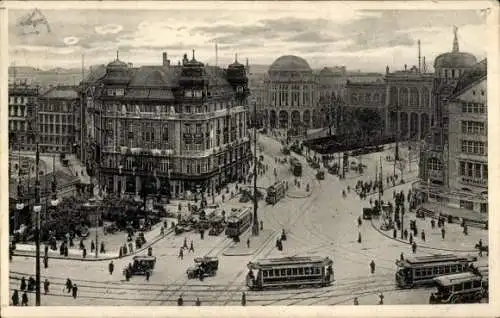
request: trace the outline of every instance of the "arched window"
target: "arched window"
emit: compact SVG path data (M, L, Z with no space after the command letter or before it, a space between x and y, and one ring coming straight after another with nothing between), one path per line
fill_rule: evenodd
M391 87L390 90L390 101L391 105L396 106L398 103L398 91L396 87Z
M399 105L402 106L407 106L408 104L408 89L405 87L399 89Z
M419 104L419 100L418 91L416 87L412 87L411 89L410 87L410 105L413 106L418 106Z
M377 93L374 93L373 97L373 101L376 105L377 104L380 102L380 96L378 92L376 92Z
M421 103L422 107L428 107L429 105L429 92L428 88L424 87L421 91Z
M370 93L366 93L364 97L364 104L368 105L369 104L371 103L371 95Z
M351 103L355 104L358 103L358 97L356 93L352 93L351 96Z

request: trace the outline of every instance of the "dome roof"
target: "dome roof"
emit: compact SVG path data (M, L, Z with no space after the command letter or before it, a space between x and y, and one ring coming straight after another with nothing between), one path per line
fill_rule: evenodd
M312 71L312 70L307 61L300 57L291 55L286 55L280 57L274 61L272 65L270 66L269 71L291 71L308 72Z
M109 68L126 68L129 66L124 62L121 61L117 59L111 62L106 66Z
M475 56L469 53L461 52L452 52L446 53L440 55L435 59L434 66L435 69L444 68L467 68L472 66L476 64L477 60Z
M454 93L458 93L479 79L484 78L487 74L487 60L485 59L480 62L476 64L468 70L462 74L455 88Z
M320 76L329 76L334 75L334 73L330 68L326 67L324 67L319 73Z

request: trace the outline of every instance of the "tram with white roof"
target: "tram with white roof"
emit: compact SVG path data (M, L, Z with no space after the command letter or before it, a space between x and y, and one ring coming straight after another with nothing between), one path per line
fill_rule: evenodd
M251 226L252 222L252 211L250 207L247 207L235 210L234 210L227 219L227 225L225 234L231 238L237 238L243 233Z
M431 294L429 301L430 304L444 304L467 303L478 303L484 300L487 301L488 295L488 287L487 278L483 277L480 272L464 272L455 274L440 276L433 279L437 287L437 291Z
M295 256L291 257L261 259L247 264L249 271L246 277L246 283L250 290L261 290L271 288L301 287L304 286L317 286L322 287L330 285L334 278L333 265L333 261L328 257L312 256L302 257Z
M472 264L477 261L477 257L471 256L459 256L452 254L439 254L435 255L411 257L408 257L404 260L395 261L398 269L395 275L395 279L399 287L406 288L412 288L420 285L433 284L435 277L450 274L465 272L470 270Z

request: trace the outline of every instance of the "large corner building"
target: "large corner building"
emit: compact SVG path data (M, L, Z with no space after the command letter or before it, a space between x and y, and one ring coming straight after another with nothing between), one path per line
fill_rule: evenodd
M246 125L248 88L245 67L236 61L226 69L206 65L196 60L193 52L191 61L185 54L182 63L172 65L164 52L162 64L157 66L144 66L136 68L117 59L107 65L103 76L85 82L84 98L88 112L87 125L87 151L90 155L87 161L88 169L105 188L107 192L137 194L145 187L155 188L158 192L174 198L181 197L187 193L202 192L210 194L230 182L243 179L248 170L251 154Z

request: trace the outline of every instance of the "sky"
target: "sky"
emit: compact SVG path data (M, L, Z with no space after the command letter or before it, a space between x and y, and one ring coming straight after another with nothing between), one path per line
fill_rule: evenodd
M479 10L388 10L366 9L362 6L353 7L349 2L318 2L314 3L292 2L256 3L252 2L228 3L213 2L210 6L192 5L178 2L173 4L162 3L162 8L148 9L121 10L68 8L62 9L45 8L42 4L38 7L49 23L50 33L45 25L25 26L20 24L22 18L30 14L36 8L9 9L9 46L10 62L18 66L25 65L46 69L58 67L80 67L83 53L86 65L108 63L116 58L118 49L120 60L138 65L161 65L162 52L166 51L174 64L186 53L191 57L194 48L197 60L211 65L215 65L215 42L218 47L218 64L224 66L234 62L236 53L243 64L248 57L250 64L270 65L274 60L283 55L296 55L306 59L313 69L328 66L344 65L350 70L384 72L386 64L393 69L402 69L404 64L417 65L417 40L421 40L421 51L430 68L436 55L451 51L453 38L453 25L457 26L460 50L472 53L480 59L486 57L486 20Z

